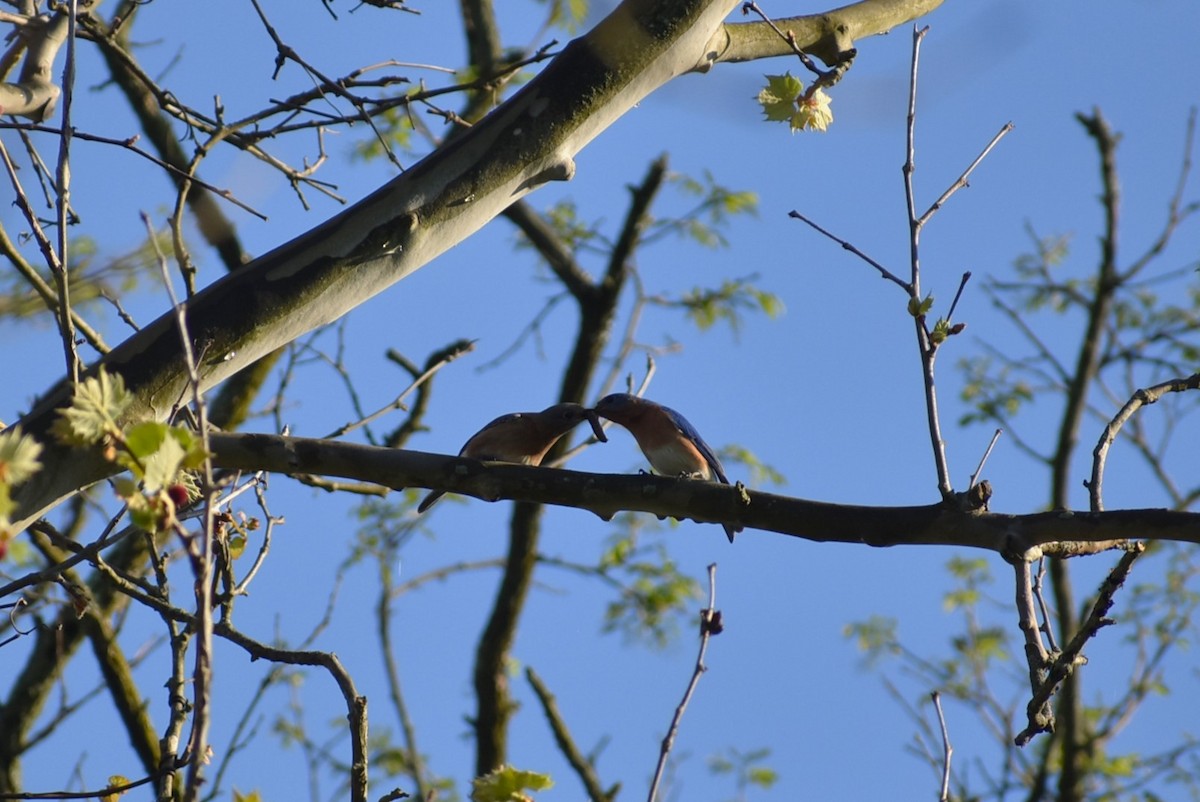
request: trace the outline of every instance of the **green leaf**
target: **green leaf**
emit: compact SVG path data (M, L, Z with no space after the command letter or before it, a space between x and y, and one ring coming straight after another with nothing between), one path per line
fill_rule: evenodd
M148 421L133 425L125 434L125 446L130 454L140 460L148 458L158 450L166 438L170 427L167 423Z
M943 607L948 613L960 608L972 608L976 606L980 600L981 594L978 590L966 589L958 589L945 594L943 598Z
M642 640L655 647L662 647L669 643L676 630L678 621L690 611L693 601L701 597L700 588L695 579L683 573L661 544L635 549L632 538L626 537L616 542L601 558L601 570L619 571L622 577L620 597L607 605L601 630L606 633L620 631L630 640Z
M127 476L119 476L112 480L113 489L117 496L127 500L136 495L140 495L140 489L137 481Z
M473 802L530 802L533 798L524 791L538 791L548 789L554 784L548 775L519 770L509 766L502 766L482 777L473 780L470 798Z
M206 456L201 440L190 430L157 422L149 421L134 425L125 434L125 452L118 455L117 462L130 470L143 481L145 491L153 492L181 481L181 471L199 467Z
M744 447L735 445L724 446L720 451L719 456L723 464L727 467L732 463L737 463L746 467L750 472L748 484L755 486L760 486L768 483L783 486L786 482L786 477L779 471L772 466L762 461L755 453Z
M769 789L778 781L779 775L775 770L765 767L752 767L747 772L746 779L750 784L758 786L765 789Z
M157 450L143 460L144 473L143 477L144 489L148 492L154 492L174 484L187 453L176 437L165 437L162 441Z
M869 663L885 655L899 652L900 648L896 633L897 619L875 615L863 622L855 622L844 626L844 635L855 640L860 650L866 652Z
M768 83L758 94L757 100L762 108L766 120L791 123L796 111L796 101L803 89L803 83L789 73L781 75L766 75Z
M0 432L0 486L9 486L17 484L27 479L42 467L38 458L43 448L32 436L22 434L19 426Z
M792 133L803 130L826 131L833 119L830 96L818 87L806 93L802 82L788 73L782 75L767 75L768 85L761 90L756 99L760 105L767 121L787 122Z
M772 318L781 313L784 307L782 301L772 293L759 289L748 279L726 279L718 289L697 287L687 293L677 302L661 302L665 305L680 305L692 321L700 330L707 330L719 322L728 323L735 333L740 329L743 310L762 311Z
M953 557L947 561L946 567L948 572L955 578L967 580L975 584L983 582L989 582L991 578L989 563L986 559L977 558Z
M15 504L11 498L9 486L5 484L0 484L0 560L6 559L8 546L13 534L11 524L11 513L15 508Z
M150 533L158 532L160 517L158 509L143 495L138 494L127 499L129 516L132 523L138 528Z
M120 433L116 420L132 401L132 396L126 392L121 376L109 373L101 368L96 376L85 379L76 385L71 405L59 411L60 418L53 424L52 431L64 444L79 446L95 444L107 435Z
M939 318L935 323L933 330L930 333L930 340L935 345L940 344L946 340L949 335L950 326L947 320L943 318Z
M589 8L589 0L548 0L550 9L549 24L559 28L570 34L576 33L586 18ZM544 4L547 0L541 0Z

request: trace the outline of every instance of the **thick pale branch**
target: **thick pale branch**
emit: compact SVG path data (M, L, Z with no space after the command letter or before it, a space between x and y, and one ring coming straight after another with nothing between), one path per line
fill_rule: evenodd
M351 208L203 290L189 301L188 317L203 388L211 387L277 347L337 318L416 270L475 231L522 196L548 182L569 179L575 171L573 157L589 141L655 89L693 67L737 0L677 0L668 4L627 1L586 35L572 42L538 76L492 114ZM187 394L187 377L171 315L164 315L112 351L103 361L108 370L121 374L136 399L123 422L166 418ZM17 490L19 529L69 493L108 475L106 464L56 447L45 434L71 391L65 382L49 392L23 422L23 430L42 440L44 470Z
M14 83L0 83L0 112L10 115L27 117L35 122L41 122L47 119L54 113L61 90L52 80L53 63L68 34L68 16L64 10L51 17L43 16L28 18L19 33L26 38L27 54L18 81Z
M774 20L775 26L793 36L797 47L831 65L852 48L855 41L886 32L899 25L926 15L941 5L944 0L865 0L823 13ZM793 54L792 44L780 36L766 22L727 23L714 42L715 57L710 62L740 62Z
M1156 509L1119 510L1107 512L1057 511L1020 515L960 511L946 504L894 507L878 507L831 504L753 491L725 485L649 475L610 475L499 463L486 463L454 456L281 436L216 434L211 438L215 464L221 468L319 474L372 482L397 489L408 487L437 488L490 501L505 499L539 502L588 510L607 520L623 509L661 516L727 523L823 542L856 543L873 546L922 545L966 546L1028 557L1040 547L1061 541L1092 542L1141 538L1200 543L1200 514Z

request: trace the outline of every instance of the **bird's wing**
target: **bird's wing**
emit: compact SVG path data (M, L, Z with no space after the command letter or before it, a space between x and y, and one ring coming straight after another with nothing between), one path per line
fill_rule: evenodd
M721 483L729 484L724 469L712 448L707 444L692 424L680 414L671 408L663 407L669 417L678 430L694 444Z

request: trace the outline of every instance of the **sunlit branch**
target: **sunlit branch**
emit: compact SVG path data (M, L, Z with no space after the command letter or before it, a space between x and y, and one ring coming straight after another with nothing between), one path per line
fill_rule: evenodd
M1105 427L1093 452L1092 470L1088 486L1091 508L1094 512L1103 510L1103 476L1109 449L1127 421L1143 407L1155 403L1168 393L1200 389L1200 372L1185 378L1175 378L1148 388L1138 390L1133 395Z
M935 691L930 694L935 708L940 728L943 748L942 767L942 777L939 798L940 802L948 802L951 771L951 760L953 753L953 748L950 742L948 729L941 703L941 695Z
M1015 743L1019 746L1023 746L1039 733L1053 730L1055 722L1053 714L1048 706L1050 699L1061 684L1073 674L1076 667L1087 662L1081 651L1088 641L1096 635L1101 628L1116 623L1106 616L1114 602L1114 596L1124 582L1134 562L1144 550L1144 545L1139 543L1142 547L1125 552L1101 585L1096 601L1087 618L1062 651L1045 664L1044 678L1037 685L1027 706L1029 725L1016 736Z

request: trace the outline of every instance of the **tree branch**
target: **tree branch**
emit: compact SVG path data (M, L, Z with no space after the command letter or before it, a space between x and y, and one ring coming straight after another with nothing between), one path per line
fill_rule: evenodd
M591 802L613 802L617 788L606 791L602 787L594 765L585 755L580 752L558 708L556 700L541 678L532 667L527 666L525 672L526 677L536 694L552 730L558 748L578 776Z
M737 0L674 0L660 4L627 0L587 34L573 41L536 77L490 115L351 208L213 284L190 300L189 321L193 338L207 357L198 367L204 391L270 351L334 319L418 269L469 235L524 195L549 182L568 179L574 174L574 154L644 97L673 78L719 58L711 44ZM106 369L121 375L135 399L122 423L163 418L188 384L169 313L141 330L102 360ZM112 466L95 455L83 457L53 443L47 432L59 409L70 397L68 385L52 388L22 422L22 430L42 440L44 470L17 489L14 522L18 531L73 491L111 474ZM916 6L868 0L863 6L892 9L899 25Z
M1088 483L1090 499L1090 508L1095 511L1103 510L1102 488L1103 482L1103 474L1109 449L1123 427L1141 408L1155 403L1168 393L1200 389L1200 372L1185 378L1174 378L1147 388L1137 390L1129 400L1105 427L1093 452L1093 461L1091 477Z
M1059 510L1022 515L961 511L954 505L883 507L829 504L717 484L650 475L601 474L501 463L487 463L455 456L262 434L242 435L213 433L214 464L220 468L283 473L310 473L374 482L396 489L411 487L440 489L491 501L509 499L585 509L605 519L625 510L683 519L734 524L820 542L841 542L874 546L923 545L963 546L1036 558L1035 550L1058 552L1052 544L1145 538L1200 543L1200 514L1151 508L1095 512Z
M930 13L942 4L943 0L865 0L823 13L774 20L775 27L792 34L795 45L806 53L817 56L828 65L836 64L857 40L886 32L899 25ZM793 45L789 40L781 38L767 21L744 23L727 23L718 34L716 54L711 63L740 62L793 54Z

